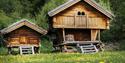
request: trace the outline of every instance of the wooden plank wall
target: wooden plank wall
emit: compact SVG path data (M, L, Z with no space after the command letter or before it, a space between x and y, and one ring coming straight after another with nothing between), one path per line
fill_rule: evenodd
M69 35L73 35L74 37L74 41L90 41L91 39L91 30L87 30L77 29L65 29L65 36Z
M33 30L25 26L24 26L20 28L16 30L15 30L12 32L6 35L7 39L8 38L7 42L8 40L8 45L16 45L25 44L29 44L34 45L32 44L39 45L40 39L40 34Z
M54 15L53 23L53 27L56 28L86 28L95 29L93 28L98 29L108 29L109 28L108 21L109 23L109 18L108 18L102 14L98 11L96 10L92 7L85 3L80 2L63 11L55 16ZM84 12L85 14L85 16L78 16L77 13L79 12Z

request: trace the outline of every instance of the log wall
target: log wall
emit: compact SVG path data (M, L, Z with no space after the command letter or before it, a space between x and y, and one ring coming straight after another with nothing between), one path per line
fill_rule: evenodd
M28 45L26 44L31 45L35 45L39 46L40 38L40 34L33 30L25 26L24 26L20 28L16 30L15 30L8 34L6 36L8 42L7 43L8 46L14 46L19 45L17 46L22 45Z

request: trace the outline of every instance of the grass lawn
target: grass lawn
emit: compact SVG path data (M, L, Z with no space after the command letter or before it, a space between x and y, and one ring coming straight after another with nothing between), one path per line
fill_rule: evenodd
M0 63L125 63L125 51L120 51L118 52L102 52L94 54L88 54L72 53L53 53L43 54L27 55L1 55L0 58Z

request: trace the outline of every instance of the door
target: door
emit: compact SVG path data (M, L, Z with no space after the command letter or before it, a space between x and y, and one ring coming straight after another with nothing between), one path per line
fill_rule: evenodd
M24 36L21 36L20 39L20 44L28 44L28 37Z
M76 16L75 19L75 27L80 28L87 28L87 17L85 16Z

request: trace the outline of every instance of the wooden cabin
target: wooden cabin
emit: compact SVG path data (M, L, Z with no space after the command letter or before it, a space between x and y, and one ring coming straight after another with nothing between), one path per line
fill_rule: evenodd
M69 1L52 10L49 13L48 11L48 15L49 15L51 19L50 20L50 27L53 29L50 29L55 31L53 32L54 31L50 31L53 33L52 36L54 46L56 50L58 49L62 51L68 51L68 47L70 49L75 48L76 48L76 49L72 49L75 51L77 48L75 47L78 47L78 45L81 47L80 45L84 45L89 44L96 46L96 47L98 50L97 45L101 43L100 38L100 32L104 30L109 29L109 22L113 17L114 15L108 11L104 9L97 3L93 0L69 0ZM71 51L69 50L69 52L73 52Z
M23 19L23 20L17 22L11 25L6 28L5 27L2 31L1 29L1 32L4 37L5 42L8 48L9 53L11 53L12 48L20 48L22 46L26 47L31 46L33 47L34 52L38 52L39 46L40 46L41 38L40 39L41 36L46 34L48 32L42 28L38 26L33 23L32 23L27 20Z

